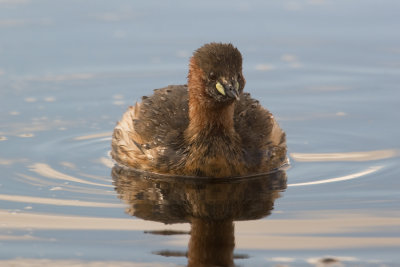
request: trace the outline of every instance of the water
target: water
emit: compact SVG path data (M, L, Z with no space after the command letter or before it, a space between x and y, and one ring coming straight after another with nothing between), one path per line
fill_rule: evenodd
M0 169L0 265L61 266L177 266L188 265L187 254L198 233L219 233L227 245L215 248L238 266L400 266L400 225L399 142L400 128L397 122L399 111L400 38L397 32L400 7L398 1L254 1L247 3L236 1L167 2L153 1L137 4L130 1L0 1ZM192 185L193 181L182 184L193 189L185 199L176 189L175 195L166 193L165 188L183 188L155 178L144 180L141 187L119 186L108 154L112 129L126 108L155 88L186 82L188 58L193 50L210 41L233 42L243 53L246 90L272 111L287 134L292 167L280 176L262 180L280 182L255 194L250 181L210 185ZM195 206L188 200L197 198L207 190L222 192L219 205L236 203L228 208L200 208L203 219L198 222L188 219ZM137 212L129 201L129 194L140 193L143 188L154 188L143 192L143 213ZM225 216L220 224L214 223L212 216ZM206 242L197 251L212 251ZM160 200L176 201L170 207ZM265 199L269 204L258 206ZM234 197L228 200L227 191Z

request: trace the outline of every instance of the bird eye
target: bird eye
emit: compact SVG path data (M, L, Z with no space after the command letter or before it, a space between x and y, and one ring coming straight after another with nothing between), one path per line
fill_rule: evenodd
M209 75L209 79L211 80L215 80L216 78L216 76L214 72L210 72Z
M225 91L223 85L219 82L216 83L216 88L219 93L225 96Z

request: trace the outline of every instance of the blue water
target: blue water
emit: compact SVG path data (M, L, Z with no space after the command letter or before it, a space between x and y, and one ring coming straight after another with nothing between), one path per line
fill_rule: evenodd
M167 225L129 215L129 205L115 189L111 175L110 144L112 128L125 110L143 95L151 94L152 89L186 82L188 60L192 52L203 44L212 41L233 43L242 52L247 91L273 112L287 136L291 167L287 172L287 188L276 198L270 215L261 219L234 222L235 254L234 264L241 266L328 266L329 259L345 266L400 266L400 221L399 144L400 128L397 123L400 110L400 37L397 33L400 22L400 1L364 1L295 0L289 1L197 1L147 1L139 4L129 1L44 1L17 0L0 2L0 265L68 266L72 264L108 266L186 266L190 226L189 222ZM172 235L159 235L146 232L164 230L179 231ZM176 256L164 257L158 252L167 250L177 252Z

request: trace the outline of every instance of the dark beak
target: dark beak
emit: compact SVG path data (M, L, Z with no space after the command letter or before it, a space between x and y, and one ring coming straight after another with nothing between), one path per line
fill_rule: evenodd
M224 84L224 86L225 92L227 96L234 99L239 100L239 92L233 85L229 83L230 84Z

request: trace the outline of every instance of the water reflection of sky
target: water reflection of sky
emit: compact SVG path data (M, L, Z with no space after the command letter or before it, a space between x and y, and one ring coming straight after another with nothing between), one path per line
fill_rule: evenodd
M69 266L73 263L91 266L171 266L188 264L186 257L160 257L167 247L176 252L185 252L189 241L188 234L164 236L147 233L168 230L177 232L189 232L190 224L165 224L133 218L124 213L127 204L120 201L111 179L111 163L108 155L111 130L126 107L154 88L185 83L188 59L193 50L208 41L233 42L243 53L246 89L272 111L288 134L288 143L292 166L288 171L288 187L275 202L271 214L265 219L235 222L235 263L244 266L261 266L267 264L285 264L291 266L323 266L328 263L373 266L382 263L395 266L400 260L397 252L400 246L398 159L400 129L397 125L399 95L400 39L396 31L399 20L400 2L392 0L374 1L289 0L285 1L227 1L175 2L152 1L142 2L2 0L0 4L0 227L0 265L25 264Z

